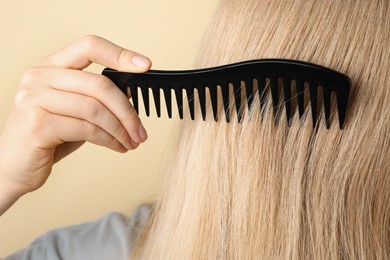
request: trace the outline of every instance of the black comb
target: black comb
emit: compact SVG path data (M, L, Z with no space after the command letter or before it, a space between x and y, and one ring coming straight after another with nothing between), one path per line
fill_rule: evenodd
M140 88L144 103L146 115L150 116L149 97L149 90L151 88L158 118L161 114L160 101L160 90L163 91L169 118L172 118L171 91L174 90L180 118L183 119L183 89L187 94L191 118L194 119L194 90L197 90L203 120L206 116L206 89L208 87L215 121L217 121L217 90L220 85L227 123L229 121L229 84L233 86L235 104L239 121L241 117L241 89L244 85L248 107L251 108L254 95L253 91L254 81L256 79L261 102L264 102L264 92L266 88L270 88L274 111L276 111L279 100L279 81L282 85L286 112L288 123L292 117L291 102L291 94L292 82L295 81L296 87L296 94L299 114L301 118L304 112L304 87L309 88L313 126L316 126L317 116L318 87L322 87L322 92L326 123L326 127L330 128L331 92L336 93L338 114L340 129L344 125L351 81L347 76L329 68L301 61L282 59L264 59L247 61L205 69L173 71L153 70L143 73L134 73L122 72L107 68L101 73L111 79L126 95L131 96L133 104L138 114L138 88Z

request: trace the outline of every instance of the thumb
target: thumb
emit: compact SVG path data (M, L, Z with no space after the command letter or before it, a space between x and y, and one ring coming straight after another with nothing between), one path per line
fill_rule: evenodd
M58 67L81 70L87 67L92 63L96 63L107 67L121 71L138 73L148 71L152 64L149 58L136 52L125 49L101 37L93 35L87 35L56 53L49 56L44 59L39 66L42 67Z

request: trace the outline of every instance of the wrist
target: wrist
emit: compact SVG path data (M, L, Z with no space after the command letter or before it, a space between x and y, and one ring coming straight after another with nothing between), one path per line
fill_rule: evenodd
M3 168L1 166L1 162L0 165L0 216L12 206L20 197L24 195L24 193L19 190L12 182L5 177L5 173Z
M0 178L0 216L10 208L23 194L13 189L12 185L11 185L6 181Z

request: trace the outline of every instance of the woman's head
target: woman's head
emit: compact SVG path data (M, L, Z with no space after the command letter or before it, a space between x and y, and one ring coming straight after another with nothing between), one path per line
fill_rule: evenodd
M335 258L346 259L385 259L390 257L390 123L389 116L390 90L390 3L386 0L369 1L363 0L261 0L222 0L205 38L197 62L197 67L207 67L256 58L291 58L315 63L346 73L352 80L351 96L344 130L338 129L337 114L332 118L331 129L326 129L323 114L316 129L312 127L309 105L301 121L296 112L289 128L282 112L276 125L270 101L261 112L257 94L250 114L245 110L243 122L239 125L234 117L231 123L213 121L210 107L207 121L196 120L180 122L183 128L177 142L177 150L161 197L157 204L155 214L137 247L136 254L151 259L161 258L166 259L314 259ZM223 110L220 105L219 118L223 118ZM337 109L333 103L333 113Z

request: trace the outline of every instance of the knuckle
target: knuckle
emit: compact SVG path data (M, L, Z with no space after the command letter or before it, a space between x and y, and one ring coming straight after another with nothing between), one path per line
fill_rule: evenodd
M14 101L14 106L19 113L21 114L23 119L25 123L26 129L34 136L39 136L43 133L46 126L47 116L48 113L35 104L34 99L34 94L32 90L27 88L22 88L17 91Z
M125 140L129 138L129 135L126 129L120 124L118 124L115 130L116 132L117 134L118 132L118 137L120 137L120 139L124 139Z
M118 66L122 64L128 64L129 62L130 59L131 61L131 56L133 56L131 52L125 49L121 49L117 58L117 61L113 64L117 64Z
M96 118L99 114L100 111L98 102L91 98L88 98L83 104L82 110L84 114L87 118Z
M127 112L128 118L128 120L132 122L133 123L140 123L140 119L136 111L133 107L129 107Z
M99 133L97 126L88 122L89 121L84 121L83 126L83 130L85 135L92 139L95 139L98 135L98 131Z
M31 90L26 88L20 88L17 92L14 99L14 103L18 109L23 110L24 110L28 107L31 102L32 97L33 95Z
M136 111L133 107L129 107L127 111L126 112L126 117L122 119L123 124L129 126L130 130L138 129L139 125L141 124L141 120L138 115Z
M22 75L20 83L20 87L26 87L30 86L33 81L37 78L39 73L39 69L35 68L30 68L26 70Z
M88 34L88 35L83 36L80 40L81 45L87 50L94 48L101 38L98 36L92 34Z
M110 79L105 76L101 75L97 75L95 79L95 86L100 89L105 89L109 87L112 83Z

